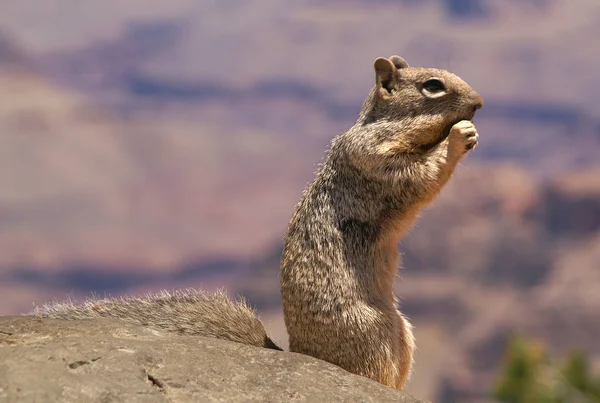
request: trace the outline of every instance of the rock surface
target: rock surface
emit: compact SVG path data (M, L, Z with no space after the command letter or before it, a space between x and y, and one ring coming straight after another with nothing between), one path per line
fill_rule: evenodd
M53 320L19 316L0 317L0 401L7 402L249 402L390 402L413 403L424 402L365 378L351 374L331 364L303 355L256 348L240 344L213 339L182 336L107 319L72 321Z

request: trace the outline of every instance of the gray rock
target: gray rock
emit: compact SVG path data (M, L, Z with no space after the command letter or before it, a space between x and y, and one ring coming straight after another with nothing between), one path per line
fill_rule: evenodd
M102 319L66 321L17 316L0 317L0 401L25 403L30 402L315 402L392 402L411 403L424 402L365 378L351 374L334 365L304 355L258 348L221 340L177 335L112 320Z

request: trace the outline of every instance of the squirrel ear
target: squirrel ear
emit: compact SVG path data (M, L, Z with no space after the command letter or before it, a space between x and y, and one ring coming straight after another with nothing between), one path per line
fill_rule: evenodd
M402 57L395 55L394 55L389 58L389 59L394 65L397 69L408 68L409 66L407 62Z
M376 75L376 85L385 88L389 92L394 87L395 83L395 75L397 68L391 60L381 57L376 59L374 63L374 67Z

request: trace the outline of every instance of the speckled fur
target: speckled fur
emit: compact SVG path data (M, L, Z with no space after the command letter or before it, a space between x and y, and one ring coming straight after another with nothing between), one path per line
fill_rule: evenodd
M430 203L450 177L461 158L477 144L478 134L471 121L476 109L482 106L482 99L460 78L444 70L409 67L403 59L395 55L389 59L380 58L375 61L376 83L365 102L355 126L333 139L330 149L313 182L305 191L290 222L281 263L281 290L291 351L307 354L336 364L350 372L368 377L385 385L401 389L410 373L415 345L411 325L397 309L397 301L393 293L393 284L399 262L397 242L411 226L421 208ZM243 301L233 302L222 293L210 294L194 290L115 299L92 299L79 304L55 303L37 308L33 314L43 317L74 319L109 317L189 335L208 336L263 347L279 349L267 336L264 327L252 309ZM421 84L435 76L445 84L446 90L442 96L430 97L424 95Z
M480 96L458 77L446 71L426 68L410 68L403 59L395 56L389 59L378 59L375 63L376 83L363 106L356 124L346 132L333 139L330 149L314 180L305 191L290 222L281 263L281 291L291 351L307 354L334 363L353 373L362 375L389 386L402 389L410 373L415 345L411 325L398 309L392 286L399 262L397 243L414 221L420 209L432 200L451 176L459 160L476 145L478 134L470 121L482 103ZM446 94L432 99L422 94L421 85L434 76L446 85Z
M262 347L279 349L268 337L263 325L252 308L242 299L234 302L228 298L224 292L208 293L193 289L171 292L166 291L137 297L90 299L78 304L69 301L52 303L36 308L32 314L41 317L72 320L98 318L114 318L150 327L162 329L184 335L193 335L211 337Z

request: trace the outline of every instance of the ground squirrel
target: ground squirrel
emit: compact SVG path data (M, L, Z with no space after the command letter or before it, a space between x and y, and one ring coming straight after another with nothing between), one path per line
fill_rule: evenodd
M414 341L410 323L398 310L393 291L393 284L399 262L397 243L415 219L420 209L429 203L449 179L460 159L477 144L478 134L470 120L483 104L481 97L460 78L444 70L411 67L399 56L378 58L375 62L376 83L365 102L354 126L333 140L330 149L313 182L305 191L289 225L282 260L281 288L286 326L289 334L290 350L311 355L336 364L351 372L369 377L383 384L401 389L410 373L413 357Z
M328 152L313 181L304 192L289 224L281 264L281 291L291 351L307 354L334 363L350 372L368 377L385 385L402 389L410 372L413 359L414 340L410 324L398 310L392 286L399 262L397 243L416 218L419 211L433 199L450 177L461 158L477 145L478 134L471 121L475 113L483 104L481 97L463 80L447 71L429 68L412 68L399 56L374 60L376 83L363 105L357 121L348 131L334 138ZM216 337L258 346L279 349L269 338L255 312L242 301L232 302L222 293L211 295L192 290L170 294L165 292L138 298L91 300L77 306L71 302L46 305L33 312L39 316L69 319L113 317L181 333Z

